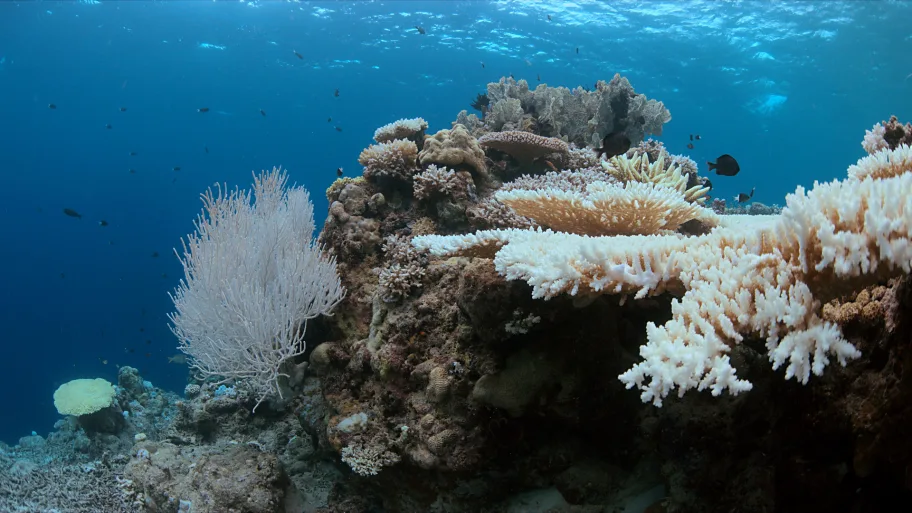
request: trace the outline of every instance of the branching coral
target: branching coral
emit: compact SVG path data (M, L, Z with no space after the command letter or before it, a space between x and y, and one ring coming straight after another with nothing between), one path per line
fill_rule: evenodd
M375 179L381 177L388 177L407 181L411 180L413 174L417 169L418 148L413 141L398 139L388 142L372 145L362 151L359 157L359 163L365 167L364 176L369 179Z
M488 84L488 96L492 103L492 108L511 112L511 120L515 119L517 102L525 114L535 116L542 135L558 137L582 147L599 147L604 136L616 130L623 130L634 143L641 141L647 133L661 135L663 125L672 118L662 102L647 99L644 95L636 93L626 78L616 75L610 82L598 81L594 91L588 91L580 87L573 90L562 87L556 88L541 84L532 92L525 80L517 81L511 78L502 78L499 82ZM488 129L496 130L507 121L497 117L497 123L488 125Z
M772 368L786 367L785 375L806 384L811 374L820 375L833 358L842 365L861 354L843 337L837 325L821 318L821 302L837 295L845 288L857 288L912 270L912 167L890 177L873 172L864 177L816 185L809 193L801 187L787 198L788 205L779 216L740 218L728 216L721 227L704 236L666 236L591 237L537 230L495 230L463 236L427 236L414 238L413 245L439 255L493 256L496 270L508 279L523 279L533 286L533 297L548 298L561 294L635 294L636 299L669 291L682 296L672 303L672 319L663 326L647 325L647 342L640 351L643 360L618 377L629 387L641 390L641 400L659 405L676 388L680 396L689 389L710 390L715 396L727 389L734 394L751 389L751 383L738 377L728 355L732 347L751 335L764 338ZM883 156L873 156L873 162L887 162Z
M899 122L895 115L888 120L874 125L872 129L867 131L861 144L867 153L872 154L884 149L895 149L902 145L912 146L912 124L908 123L904 125Z
M427 254L411 246L408 240L402 237L389 236L384 244L383 249L389 262L388 266L379 272L379 290L381 299L386 302L395 302L408 296L413 290L422 286L422 281L425 276L425 268L427 264Z
M454 199L464 199L469 196L470 188L473 188L471 176L466 172L458 173L445 167L441 168L433 164L423 172L415 175L413 189L415 198L421 200L430 198L436 195L448 196Z

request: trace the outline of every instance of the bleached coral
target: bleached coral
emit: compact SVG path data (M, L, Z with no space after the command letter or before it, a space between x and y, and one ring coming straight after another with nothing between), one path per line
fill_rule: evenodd
M356 473L362 476L375 476L385 467L393 465L400 461L400 457L386 448L378 445L373 445L358 443L344 447L341 449L341 460L347 464Z
M478 139L478 143L483 147L491 148L508 154L516 159L521 164L527 165L537 158L553 153L568 153L570 148L565 142L559 139L539 136L528 132L516 131L507 131L503 132L495 132L487 134Z
M788 205L779 216L725 216L720 227L705 236L638 236L592 237L538 230L492 230L464 236L428 236L415 238L412 243L437 255L493 256L496 270L508 279L523 279L533 286L533 297L550 298L560 294L634 294L636 299L669 291L682 297L672 302L672 319L662 326L647 325L647 343L640 348L643 360L618 377L630 388L640 389L642 401L661 405L665 397L677 388L679 396L691 389L736 393L751 390L751 383L738 377L728 355L732 347L751 335L764 338L772 368L786 367L785 376L806 383L812 373L819 376L833 359L842 365L861 355L833 323L821 318L821 304L848 287L856 288L912 270L912 165L903 173L875 180L876 171L864 177L816 185L809 193L801 187L787 198ZM888 162L882 154L872 162Z
M503 185L499 190L505 192L510 191L523 190L558 189L563 191L584 192L589 184L597 182L611 182L615 181L612 175L608 174L599 166L574 171L565 170L537 175L524 175Z
M886 148L871 155L862 158L856 164L849 167L848 172L850 178L857 180L862 180L867 177L876 179L885 178L901 174L912 168L912 148L906 145L901 145L893 150Z
M608 161L602 161L601 164L605 171L624 183L639 182L662 185L679 191L687 201L703 204L706 200L706 195L710 189L700 184L688 188L688 176L683 174L680 167L673 164L666 166L666 153L661 152L655 161L651 162L646 152L630 159L625 155L613 157Z
M403 180L410 180L417 169L418 150L417 145L412 141L398 139L388 142L372 145L362 151L359 157L359 163L365 167L363 175L367 178L389 177Z
M379 143L383 143L390 142L397 139L412 139L418 137L423 138L423 133L428 128L428 124L422 117L407 119L401 119L383 126L377 129L374 134L374 140Z
M521 215L532 219L538 224L563 232L588 235L643 234L655 234L668 230L673 231L687 221L699 218L714 224L715 214L696 204L686 201L683 195L675 189L661 185L631 181L625 185L598 181L587 184L583 191L564 190L557 188L548 188L529 190L498 191L494 197Z

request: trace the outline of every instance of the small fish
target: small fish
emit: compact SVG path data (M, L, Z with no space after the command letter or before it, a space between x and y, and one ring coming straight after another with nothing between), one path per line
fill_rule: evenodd
M342 177L344 173L343 168L344 167L338 167L336 171L338 177Z
M143 327L140 327L139 330L140 332L144 332L145 331Z
M181 169L181 167L180 166L176 166L171 169L174 171L180 171Z
M210 112L208 111L211 110L207 107L197 108L197 112L202 113Z
M67 208L63 209L64 214L70 217L72 217L81 219L82 215L75 211L75 210Z
M485 68L485 64L482 60L481 65L481 66L484 70Z
M698 134L699 135L695 135L694 138L697 140L701 140L701 136Z
M334 97L338 97L340 96L340 92L339 89L335 89L334 92Z
M712 183L709 179L704 177L703 180L703 187L706 187L710 189L710 191L713 187L713 185Z
M126 350L128 351L126 352L133 354L131 353L135 353L135 348L130 348Z
M296 51L293 51L294 55L299 59L303 60L303 55Z
M204 146L205 153L208 154L209 152L209 150L207 146Z
M694 138L693 134L690 134L689 139L691 141L695 140L694 139Z
M99 357L98 359L103 365L107 365L109 360L103 359Z
M151 339L148 339L144 342L148 345L151 345L152 342Z
M266 115L265 111L262 109L259 110L259 111L262 116L265 117Z
M49 103L48 106L49 109L53 110L57 108L57 106L55 104L51 103Z
M121 112L126 112L127 110L127 108L125 107L120 107L119 110Z
M416 25L415 28L419 33L419 34L423 35L426 34L426 30L422 27L418 25Z
M177 364L187 364L187 356L184 354L177 354L167 358L170 365L172 363Z
M153 252L151 256L153 257L151 258L155 258L159 257L159 253L157 252Z
M735 201L740 203L744 203L751 199L754 193L755 189L756 188L752 188L750 194L744 193L740 193L736 196L734 198Z
M576 47L575 52L577 54L579 54L579 49L580 48Z
M336 126L334 127L337 132L342 132L342 128L340 126Z
M537 74L537 81L541 82L539 81L541 81L540 74Z
M602 146L600 149L596 149L597 158L601 158L603 155L606 160L625 153L630 149L631 142L628 136L622 131L615 131L605 136L602 141Z
M559 171L557 168L551 161L547 160L543 160L543 161L552 171L559 172Z
M687 146L688 149L694 149L694 147L693 143L688 143Z
M167 274L166 273L162 273L161 276L163 278L167 278Z
M110 224L105 220L100 220L99 222L99 226L104 227L108 226Z
M328 117L327 120L327 122L332 122L332 117Z
M510 77L510 78L515 80L515 78L513 74L511 72Z
M552 17L549 13L549 15L547 15L547 19L548 21L552 21Z
M112 125L110 124L105 124L105 128L108 129L112 129Z
M131 174L135 174L136 172L136 170L131 168L130 170L129 168L129 173Z
M718 175L729 176L733 176L737 175L741 168L735 158L728 154L724 154L717 159L717 162L707 162L709 171L715 170Z
M137 154L137 152L132 151L128 153L130 154L128 155L132 156L136 156Z
M60 277L61 279L65 278L65 273L60 273Z

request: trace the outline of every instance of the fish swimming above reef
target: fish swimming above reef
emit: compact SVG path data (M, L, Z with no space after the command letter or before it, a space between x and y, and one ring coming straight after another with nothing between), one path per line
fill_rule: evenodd
M343 167L339 167L338 169L337 167L336 173L338 177L342 177L344 173Z
M167 357L168 363L181 364L187 364L187 355L183 354L177 354L172 356Z
M597 158L601 158L603 155L606 160L625 153L631 148L631 142L628 136L622 131L614 131L605 136L602 141L602 147L596 150Z
M751 199L752 198L754 194L755 188L752 188L750 193L749 194L745 193L740 193L734 197L734 200L739 203L744 203Z
M294 55L299 59L303 60L303 55L296 51L293 51Z
M66 208L63 209L64 214L70 217L72 217L81 219L82 217L83 216L76 211L72 209Z
M719 156L715 163L711 162L707 162L709 171L715 170L718 175L727 176L733 176L737 175L741 168L735 158L727 154Z
M419 33L419 34L423 35L426 34L426 30L422 27L418 25L416 25L415 28Z

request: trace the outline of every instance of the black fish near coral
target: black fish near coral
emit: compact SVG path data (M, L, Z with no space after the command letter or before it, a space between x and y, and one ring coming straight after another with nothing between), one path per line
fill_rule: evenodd
M342 167L338 167L340 168L337 168L336 173L338 177L342 177L344 173L344 172Z
M746 202L752 198L754 194L755 188L752 188L750 193L749 194L745 193L740 193L734 198L736 202L742 203Z
M63 209L64 214L70 217L72 217L81 219L82 215L75 211L75 210L67 208Z
M715 170L718 175L727 176L733 176L737 175L741 168L735 158L728 154L724 154L717 159L717 162L707 162L709 171Z
M622 131L615 131L605 136L602 141L602 147L595 150L598 158L604 156L605 160L625 153L631 148L631 142L628 136Z

